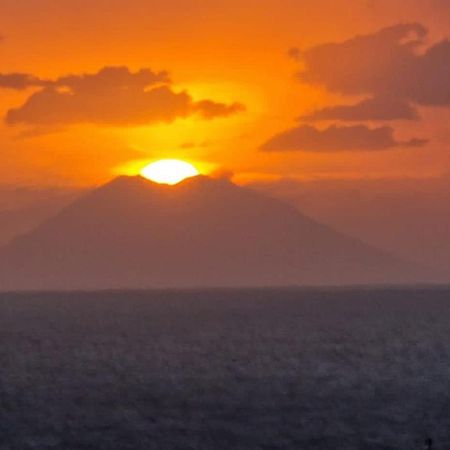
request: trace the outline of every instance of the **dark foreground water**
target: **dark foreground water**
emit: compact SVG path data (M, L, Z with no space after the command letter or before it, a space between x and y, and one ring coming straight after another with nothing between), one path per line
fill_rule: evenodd
M257 290L235 291L55 293L51 294L0 294L0 449L227 449L346 449L422 449L425 437L433 437L437 450L450 448L450 289L379 289L341 290Z

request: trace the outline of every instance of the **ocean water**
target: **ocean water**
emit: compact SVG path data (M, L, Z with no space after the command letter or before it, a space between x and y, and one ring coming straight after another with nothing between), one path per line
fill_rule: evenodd
M422 449L425 438L432 437L436 450L450 448L450 289L362 288L358 289L322 289L234 290L0 294L0 449L246 449L409 449Z

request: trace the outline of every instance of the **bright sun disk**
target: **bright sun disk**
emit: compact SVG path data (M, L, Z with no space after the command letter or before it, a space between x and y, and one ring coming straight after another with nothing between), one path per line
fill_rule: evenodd
M154 182L172 185L176 184L187 178L199 175L198 170L191 164L182 160L170 159L164 159L152 163L144 167L141 171L142 176Z

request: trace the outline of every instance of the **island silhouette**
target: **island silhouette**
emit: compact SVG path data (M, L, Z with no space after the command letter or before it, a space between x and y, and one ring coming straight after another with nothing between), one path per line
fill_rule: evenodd
M283 202L234 184L228 180L198 175L173 186L154 183L140 176L121 176L91 191L30 232L15 239L0 251L0 288L4 290L31 289L88 289L216 287L327 285L389 283L410 283L429 280L430 274L425 270L323 225Z

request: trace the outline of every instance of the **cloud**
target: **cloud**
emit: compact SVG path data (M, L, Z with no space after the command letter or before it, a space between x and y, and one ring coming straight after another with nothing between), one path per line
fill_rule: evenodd
M238 103L226 104L207 99L196 102L187 91L176 92L173 89L167 72L154 72L149 69L142 69L133 73L126 67L106 67L94 74L71 75L59 78L53 81L46 81L42 88L30 95L22 106L8 111L5 119L8 124L21 124L35 126L57 126L86 123L104 125L131 126L146 125L158 122L170 122L176 119L191 116L196 114L204 118L224 117L243 110L244 106Z
M11 73L7 74L0 74L0 88L12 89L17 90L21 90L25 89L29 87L44 86L49 83L45 80L42 80L29 74L21 73Z
M396 120L400 119L407 120L415 120L419 118L417 111L409 104L400 99L381 97L374 97L365 99L353 105L342 105L332 106L321 109L300 117L299 120L312 121L324 121L328 120L349 121L375 121Z
M304 51L297 50L295 58L301 60L304 68L298 73L298 77L302 82L323 86L333 92L350 95L369 95L382 98L393 98L419 105L430 106L450 106L450 41L443 40L424 49L428 31L422 24L415 23L411 24L400 24L382 29L375 33L356 37L340 43L329 43L312 47Z
M428 140L416 139L398 142L393 136L393 128L389 126L370 128L360 122L407 120L419 120L418 106L443 107L450 106L450 41L445 39L426 47L428 30L418 23L392 25L371 34L357 36L342 42L321 44L305 49L291 48L287 54L303 67L296 75L302 83L324 87L330 92L341 95L365 97L356 103L331 105L299 117L301 123L298 127L281 132L270 139L261 148L267 151L317 151L322 152L353 151L372 151L403 147L418 147L426 144ZM303 124L304 122L332 121L337 122L325 130ZM354 126L339 126L339 122L354 122Z
M413 139L406 141L397 141L393 135L393 129L390 127L369 128L364 125L346 126L341 127L334 125L321 130L309 125L302 125L282 132L274 136L261 146L261 151L276 152L291 151L314 152L337 152L378 151L402 147L420 147L426 144L427 140Z
M112 89L133 89L140 90L159 83L171 83L167 71L155 72L147 68L133 73L125 66L116 66L114 67L106 67L94 74L72 75L59 78L53 84L57 86L67 87L71 89L75 92L89 93L108 92Z
M225 117L236 113L245 111L246 108L243 104L236 102L229 105L224 104L215 102L210 100L204 100L197 102L194 106L195 110L205 119L211 119L217 117Z

